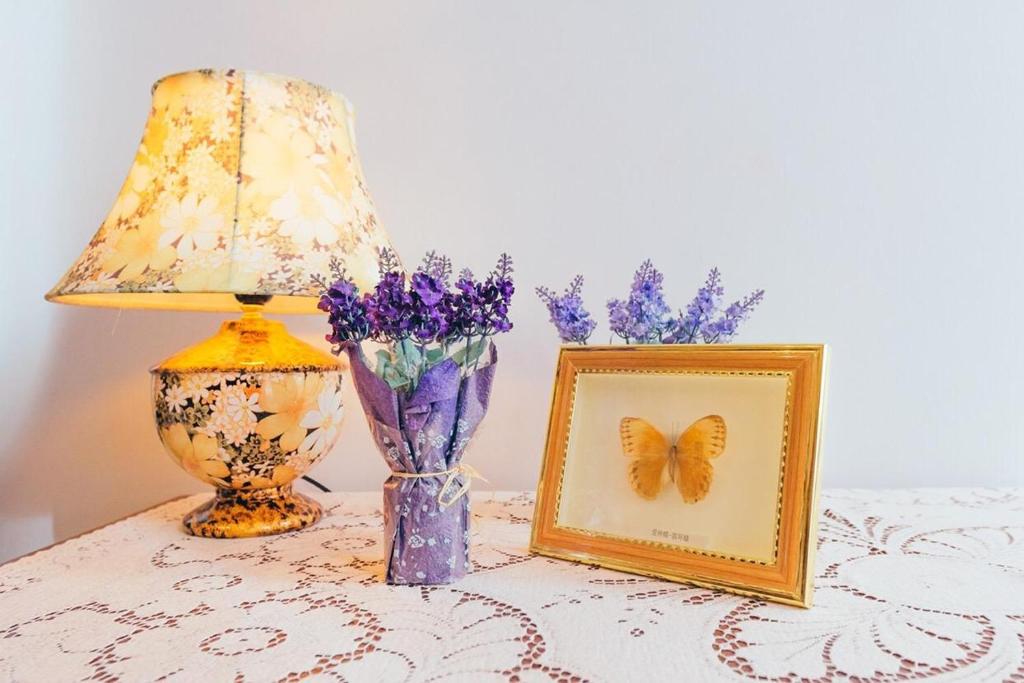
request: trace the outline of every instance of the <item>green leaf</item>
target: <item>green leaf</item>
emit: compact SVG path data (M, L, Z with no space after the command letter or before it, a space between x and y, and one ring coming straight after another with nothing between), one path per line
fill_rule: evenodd
M395 364L401 368L405 372L411 376L412 372L420 363L422 359L422 355L416 345L410 339L405 339L395 346Z
M396 366L390 365L383 376L383 378L393 389L400 390L407 386L411 383L412 379L399 371Z
M439 347L426 350L425 358L428 367L431 367L441 362L445 359L445 353L443 349Z
M462 367L468 367L476 362L487 348L488 338L482 337L476 341L471 343L467 346L462 346L451 356L454 361Z
M376 352L377 361L375 372L379 376L393 388L399 390L411 385L414 381L420 357L420 352L410 340L404 340L400 343L395 345L390 349L381 349Z

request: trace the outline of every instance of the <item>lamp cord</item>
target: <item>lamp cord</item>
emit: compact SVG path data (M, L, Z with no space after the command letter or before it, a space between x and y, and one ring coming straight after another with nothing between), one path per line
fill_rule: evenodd
M316 480L308 476L302 476L302 479L320 490L320 491L329 493L331 490Z

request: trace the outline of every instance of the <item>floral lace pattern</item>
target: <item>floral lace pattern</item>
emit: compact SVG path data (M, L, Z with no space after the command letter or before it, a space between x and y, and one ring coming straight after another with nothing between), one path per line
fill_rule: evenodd
M343 97L304 81L273 75L231 70L190 72L171 76L155 84L151 113L133 165L113 207L92 241L50 295L120 292L226 292L311 296L320 295L313 277L330 278L330 257L341 257L356 283L366 287L376 275L376 249L389 246L365 186L354 145L351 108Z
M962 490L844 491L824 492L814 607L808 611L531 555L526 551L533 495L474 493L472 573L452 586L385 586L379 494L329 494L321 496L326 514L319 524L290 535L224 541L185 536L177 522L200 498L178 500L0 568L0 680L159 680L297 680L307 678L355 681L537 681L622 680L777 681L1022 680L1024 664L1024 490Z

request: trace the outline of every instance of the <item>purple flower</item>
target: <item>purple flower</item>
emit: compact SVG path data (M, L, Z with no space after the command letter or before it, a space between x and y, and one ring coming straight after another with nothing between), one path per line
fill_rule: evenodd
M626 301L618 299L610 299L607 303L607 307L609 326L612 333L623 339L628 343L630 339L631 327L631 321Z
M411 287L413 292L424 305L432 307L437 305L443 297L446 288L443 282L436 277L422 272L413 273L411 280Z
M410 317L410 334L413 339L421 344L436 342L443 339L447 336L448 324L442 313L434 308L426 311L415 311Z
M681 314L673 332L665 341L673 343L694 343L701 340L707 343L724 343L731 340L735 335L739 325L763 299L765 290L756 290L745 298L728 306L724 313L720 313L721 301L724 293L718 268L712 268L706 281L688 307L685 314Z
M572 281L561 296L543 286L536 289L537 294L546 305L550 316L550 320L555 326L560 338L564 342L586 343L596 326L596 321L592 319L590 313L585 309L581 295L583 282L583 275L577 275Z
M514 326L508 316L511 298L514 293L514 284L509 280L496 279L489 277L483 284L483 293L485 325L486 335L509 332Z
M724 293L718 268L712 268L707 279L687 308L685 315L681 314L673 332L666 341L673 343L693 343L710 322L712 317L718 309L721 297Z
M409 315L411 336L421 344L444 340L448 333L448 321L445 316L443 302L447 289L439 278L423 272L416 272L411 279L410 306Z
M376 286L372 296L367 298L367 313L372 325L372 338L377 341L385 342L400 341L409 337L412 324L413 304L412 297L405 287L405 274L397 271L391 271L384 274Z
M701 334L706 343L724 343L731 340L735 334L739 323L746 319L751 311L763 300L765 290L761 289L753 292L743 299L732 303L720 318L706 324L702 327Z
M340 353L343 342L359 342L369 339L391 345L389 358L378 363L378 373L393 386L414 387L428 369L447 358L454 358L467 373L477 369L487 338L513 328L508 315L514 290L512 259L503 253L495 269L480 283L469 270L462 271L455 285L451 285L452 265L449 257L429 252L417 271L407 277L394 251L381 248L378 260L380 279L371 292L361 296L352 281L345 276L340 261L332 259L331 266L337 280L332 286L321 279L315 281L325 290L318 305L328 314L331 331L327 338L335 345L334 353Z
M510 331L513 326L508 314L515 288L511 275L511 261L506 254L502 254L499 265L478 288L483 306L486 334L504 333Z
M764 298L764 290L756 290L744 299L734 302L722 312L720 308L724 293L718 268L711 270L704 284L684 311L680 311L677 318L669 317L670 309L664 298L662 273L655 268L650 260L645 260L635 274L627 299L612 298L606 301L610 331L628 343L725 343L736 335L739 325ZM561 296L543 287L537 289L538 296L547 305L551 320L563 341L585 342L596 326L583 306L581 295L582 277L578 275Z
M317 307L328 313L328 322L331 327L331 333L326 336L327 341L335 345L350 341L359 342L370 336L372 332L372 324L367 314L366 299L358 295L358 289L350 280L338 280L321 297Z
M447 309L450 323L450 331L454 336L466 338L477 336L485 337L511 330L513 326L508 314L515 288L511 276L511 259L504 266L494 271L482 282L476 281L470 271L464 270L455 284L456 294L451 298Z
M460 274L455 284L455 292L448 293L442 302L451 342L474 336L482 320L479 308L477 288L471 272L465 269Z
M513 261L507 253L501 253L495 268L484 283L483 299L486 307L487 327L493 333L502 333L510 331L513 325L509 318L508 313L515 290L513 279Z
M661 341L666 333L671 329L673 322L668 316L671 310L665 302L663 291L663 275L655 268L650 260L645 260L636 272L628 300L611 299L607 303L611 332L628 342L643 343L655 343Z

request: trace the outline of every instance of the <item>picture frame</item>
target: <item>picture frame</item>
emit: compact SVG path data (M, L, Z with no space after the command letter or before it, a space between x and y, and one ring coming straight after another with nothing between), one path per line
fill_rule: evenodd
M826 390L828 351L825 345L630 345L622 346L563 346L558 357L549 423L529 547L535 553L805 607L813 602L813 556L816 549L818 466Z

